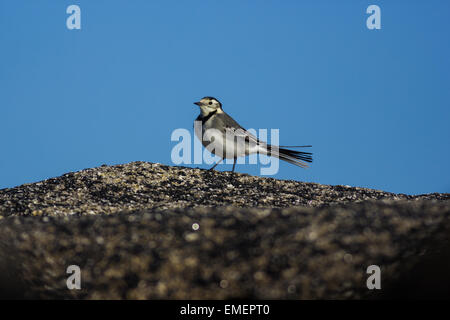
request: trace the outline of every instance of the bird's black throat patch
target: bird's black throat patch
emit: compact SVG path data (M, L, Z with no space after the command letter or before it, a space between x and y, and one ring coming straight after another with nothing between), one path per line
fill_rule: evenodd
M209 115L203 116L200 114L196 120L200 120L202 123L203 126L211 117L217 113L217 109L213 111L208 114Z

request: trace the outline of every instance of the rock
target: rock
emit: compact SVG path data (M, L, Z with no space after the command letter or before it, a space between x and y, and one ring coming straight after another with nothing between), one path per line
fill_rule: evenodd
M450 194L434 194L413 196L345 186L331 186L273 179L140 162L123 165L89 169L40 182L0 191L0 297L117 299L214 299L237 298L276 299L336 299L428 297L450 297L450 277L447 271L450 266ZM366 268L377 264L381 269L382 290L368 290ZM81 290L68 290L66 284L68 265L78 265L81 269Z

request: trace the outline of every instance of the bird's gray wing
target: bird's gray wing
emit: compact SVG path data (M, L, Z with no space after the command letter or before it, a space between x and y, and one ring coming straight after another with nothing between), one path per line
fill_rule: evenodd
M255 136L243 128L236 128L238 129L232 128L229 128L225 129L229 132L231 132L235 137L244 139L244 140L249 142L250 144L266 146L268 145L264 142L260 140Z
M261 141L255 136L249 132L237 123L234 119L224 112L223 112L216 117L218 121L221 121L221 126L219 127L223 127L226 133L228 132L234 134L234 136L242 138L251 143L258 145L267 145L266 143Z

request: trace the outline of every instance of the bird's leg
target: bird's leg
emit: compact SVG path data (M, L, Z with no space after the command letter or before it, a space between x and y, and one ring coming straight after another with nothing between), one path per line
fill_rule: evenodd
M219 160L214 166L209 169L208 170L208 171L212 171L223 159L223 158Z
M234 160L232 170L231 172L234 172L236 163L236 159L238 158L234 157Z

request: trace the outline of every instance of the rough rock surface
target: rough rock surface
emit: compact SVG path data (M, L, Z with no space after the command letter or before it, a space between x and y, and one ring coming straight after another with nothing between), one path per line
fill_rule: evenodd
M304 299L331 298L348 299L367 298L450 297L450 277L447 271L450 266L450 194L412 196L344 186L331 186L273 179L139 162L123 165L89 169L36 183L0 190L0 297L35 298L200 299L225 298ZM68 290L66 268L70 265L79 265L82 273L82 290ZM367 266L376 264L381 268L382 290L367 290Z

